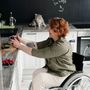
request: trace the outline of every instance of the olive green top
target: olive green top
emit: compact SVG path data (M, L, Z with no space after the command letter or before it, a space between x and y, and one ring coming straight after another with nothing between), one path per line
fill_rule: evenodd
M32 51L32 56L35 56L41 58L45 58L46 62L46 63L45 67L48 68L48 72L52 73L53 74L60 76L64 76L69 74L75 71L75 67L73 63L72 62L72 54L71 45L65 40L67 39L62 38L56 41L54 41L50 38L47 39L47 40L40 42L37 43L37 49L33 48Z

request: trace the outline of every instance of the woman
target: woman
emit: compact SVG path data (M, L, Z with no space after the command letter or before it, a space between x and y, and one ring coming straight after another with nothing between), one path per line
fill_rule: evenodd
M52 18L51 20L50 18L49 25L49 30L48 28L49 34L49 38L47 40L40 42L28 43L24 42L18 35L18 39L11 40L11 41L13 44L13 46L24 51L25 52L33 56L41 58L45 58L46 62L46 63L45 67L42 68L35 71L33 74L31 89L29 90L43 90L47 89L51 87L60 85L65 78L73 72L75 71L75 67L73 63L72 62L72 50L70 45L66 40L65 38L68 32L69 28L68 22L65 19L61 18ZM26 45L23 45L24 44Z

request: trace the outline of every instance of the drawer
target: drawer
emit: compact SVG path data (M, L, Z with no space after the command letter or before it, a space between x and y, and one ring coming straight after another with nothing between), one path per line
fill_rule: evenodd
M83 61L83 67L90 67L90 61Z
M90 67L85 67L84 66L83 71L86 75L90 76Z

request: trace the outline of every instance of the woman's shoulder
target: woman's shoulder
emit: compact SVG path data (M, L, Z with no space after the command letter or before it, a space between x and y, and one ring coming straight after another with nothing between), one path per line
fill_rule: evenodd
M66 43L68 41L64 38L61 38L56 41L59 43Z

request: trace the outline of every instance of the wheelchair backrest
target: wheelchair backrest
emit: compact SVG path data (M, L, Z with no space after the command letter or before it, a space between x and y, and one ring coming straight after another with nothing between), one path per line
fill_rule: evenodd
M74 65L75 64L77 72L78 71L83 71L83 64L84 56L77 53L73 52L72 57Z

